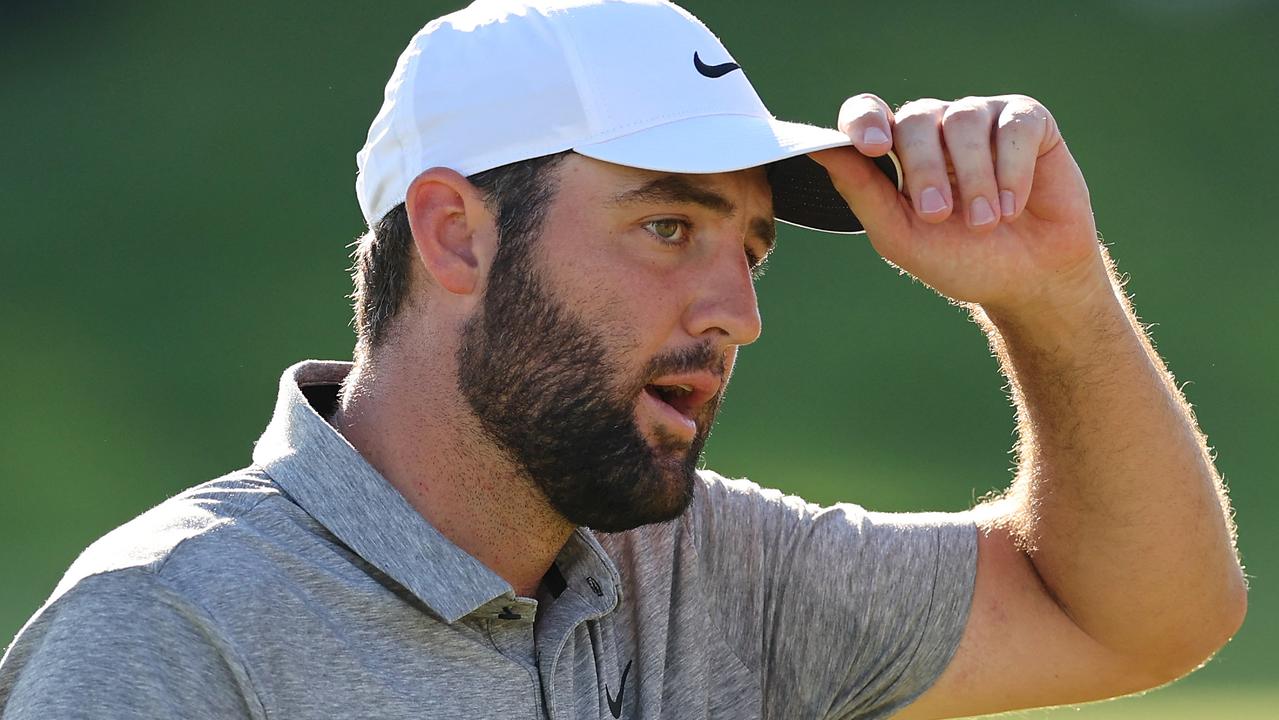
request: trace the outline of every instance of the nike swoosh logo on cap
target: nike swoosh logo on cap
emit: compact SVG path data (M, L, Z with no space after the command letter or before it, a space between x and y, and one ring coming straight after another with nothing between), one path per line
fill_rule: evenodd
M701 61L695 50L693 61L695 67L699 73L708 78L718 78L723 76L732 71L740 69L740 65L733 62L729 62L716 65L708 65Z
M615 718L620 718L622 709L622 701L624 694L626 679L632 664L633 660L629 660L621 676L619 686L619 692L616 701L612 696L606 683L606 696L611 714Z

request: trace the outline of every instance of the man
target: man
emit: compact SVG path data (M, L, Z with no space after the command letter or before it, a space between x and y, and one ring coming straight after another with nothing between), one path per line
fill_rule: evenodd
M246 469L181 494L98 541L78 560L0 663L0 707L5 717L122 716L263 717L953 717L1108 697L1168 682L1198 666L1237 630L1247 603L1225 496L1189 411L1129 310L1094 230L1086 186L1047 109L1025 96L910 102L895 112L872 94L848 99L834 131L774 121L728 53L697 20L668 3L562 1L525 4L482 2L426 26L401 57L358 162L357 194L371 230L357 249L355 364L305 362L285 371L275 414ZM832 231L864 231L883 257L975 313L995 347L1018 401L1020 473L1005 496L962 514L880 515L847 504L825 509L695 468L737 353L761 333L752 273L772 249L775 218Z

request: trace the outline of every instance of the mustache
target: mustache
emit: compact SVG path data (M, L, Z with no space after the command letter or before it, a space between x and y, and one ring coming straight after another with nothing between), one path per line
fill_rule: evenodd
M648 363L642 375L646 379L644 384L664 375L697 372L707 372L722 380L727 372L728 349L717 350L713 343L709 341L675 350L655 357Z

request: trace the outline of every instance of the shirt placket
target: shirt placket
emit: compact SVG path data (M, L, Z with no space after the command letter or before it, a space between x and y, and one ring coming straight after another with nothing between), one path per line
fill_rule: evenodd
M538 609L536 600L524 598L498 598L482 606L472 613L472 618L482 622L485 632L496 651L514 666L512 672L522 672L528 679L533 712L532 717L547 718L536 655L534 632L534 620Z
M537 662L540 667L544 701L549 720L567 720L578 717L576 704L580 687L590 687L597 693L603 690L595 673L586 677L564 678L562 674L577 672L576 662L566 661L565 651L582 624L599 620L610 612L616 604L616 590L610 580L601 581L592 576L569 578L568 588L545 611L548 615L543 620L542 629L537 638ZM611 666L610 659L617 654L610 641L604 644L610 647L601 647L591 642L578 643L574 651L594 654L596 663L603 661ZM586 717L595 717L596 713L588 713Z

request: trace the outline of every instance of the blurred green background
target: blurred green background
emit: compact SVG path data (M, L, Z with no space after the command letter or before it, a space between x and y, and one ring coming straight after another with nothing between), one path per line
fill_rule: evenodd
M279 372L299 358L350 358L348 243L363 230L353 191L354 161L399 50L420 25L456 2L282 3L235 1L216 3L0 2L0 318L0 485L0 645L7 644L85 544L180 489L244 465L271 411ZM916 97L1024 92L1051 108L1090 184L1098 224L1163 355L1183 383L1232 490L1252 590L1250 615L1242 632L1209 666L1176 687L1070 714L1088 717L1274 717L1279 603L1274 474L1279 424L1279 306L1271 277L1278 266L1279 7L1261 0L1062 2L690 2L685 4L719 33L777 116L829 125L846 95L871 90L895 105ZM765 336L745 352L708 453L708 466L825 501L848 500L881 510L959 509L1008 481L1013 417L983 337L962 313L888 268L862 239L816 234L782 225L779 249L760 285Z

